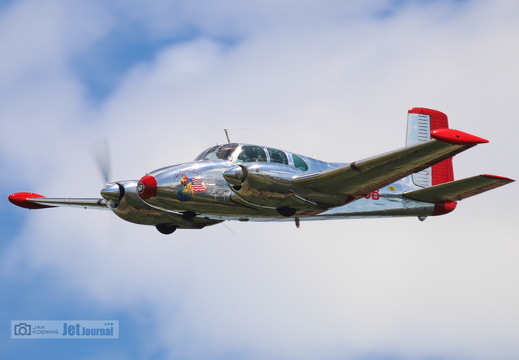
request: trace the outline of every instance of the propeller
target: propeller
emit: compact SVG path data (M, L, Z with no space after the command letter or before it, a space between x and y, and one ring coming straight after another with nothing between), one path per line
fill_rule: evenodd
M106 136L98 139L91 145L91 149L100 173L105 184L109 184L112 177L111 160L109 148L108 143L108 139Z
M92 143L91 150L96 162L100 174L106 186L101 191L101 195L107 202L111 208L117 208L121 199L124 194L124 187L117 183L109 183L112 178L111 159L108 142L108 138L106 136L98 139Z
M110 154L108 137L104 136L94 141L90 146L91 153L95 160L99 172L105 185L101 191L101 195L112 209L117 208L121 199L124 196L125 190L123 186L115 182L111 184L112 176L111 156ZM120 222L113 217L111 217L108 227L109 227L106 245L107 248L115 249L122 245L124 245L126 237Z

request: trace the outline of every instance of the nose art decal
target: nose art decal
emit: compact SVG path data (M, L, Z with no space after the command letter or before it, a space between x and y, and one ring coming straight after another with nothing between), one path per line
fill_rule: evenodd
M175 174L174 181L179 181L180 183L178 190L178 199L181 201L191 201L196 193L206 192L206 188L201 178L201 174L197 171L189 170L191 171L186 171Z

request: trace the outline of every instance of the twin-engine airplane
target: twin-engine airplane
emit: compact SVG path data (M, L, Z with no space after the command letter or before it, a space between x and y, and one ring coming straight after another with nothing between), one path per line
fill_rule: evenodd
M373 157L346 164L325 162L308 157L264 146L233 143L215 146L203 151L194 161L155 170L138 180L119 181L107 184L100 192L102 198L47 198L37 194L25 192L9 195L9 201L21 207L32 209L66 206L111 210L122 219L138 224L153 225L163 234L171 234L177 229L200 229L226 220L253 221L294 221L298 228L301 220L324 220L345 218L415 216L422 220L429 216L444 215L454 210L458 201L510 183L515 180L493 175L481 175L454 181L452 161L453 156L487 140L457 130L449 129L447 116L441 112L424 108L414 108L408 111L407 139L406 147Z

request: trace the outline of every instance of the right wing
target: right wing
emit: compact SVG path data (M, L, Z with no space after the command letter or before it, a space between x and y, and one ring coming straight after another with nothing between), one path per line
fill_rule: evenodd
M293 179L293 185L317 193L323 193L331 195L347 195L351 200L358 198L392 183L411 174L427 168L434 164L451 157L480 143L487 143L487 140L455 130L447 129L440 129L430 133L435 139L422 143L404 148L322 172L300 176Z

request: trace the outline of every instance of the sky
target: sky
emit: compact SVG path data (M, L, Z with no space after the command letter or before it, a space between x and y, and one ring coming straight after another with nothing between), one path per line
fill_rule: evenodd
M407 109L421 105L448 113L451 127L491 140L454 158L456 179L487 173L519 179L517 94L519 51L519 2L511 0L254 1L157 0L153 1L12 0L0 2L0 184L4 193L0 214L0 359L325 359L384 360L517 359L519 355L519 276L517 223L519 191L515 183L460 202L454 213L420 222L416 218L345 220L293 223L226 223L199 230L183 230L166 237L150 227L126 223L107 211L61 208L29 211L9 204L7 195L28 190L51 197L97 197L104 184L89 149L100 136L109 138L114 180L139 179L148 171L194 159L204 149L226 140L223 128L232 129L231 141L266 145L334 162L352 162L404 146ZM39 320L119 320L120 338L115 340L10 340L10 320Z

